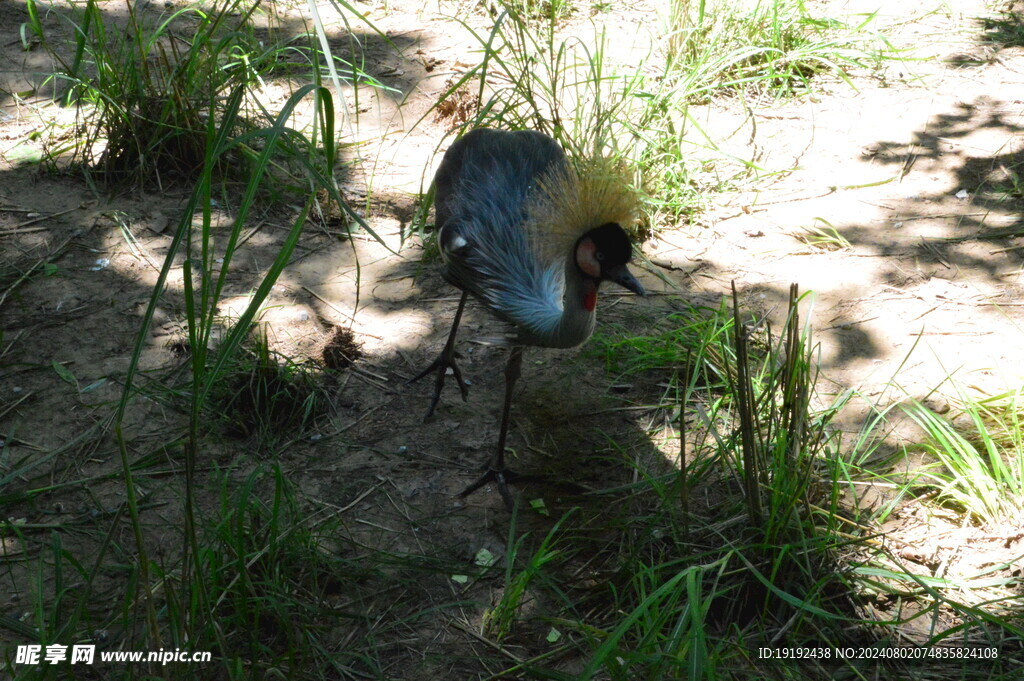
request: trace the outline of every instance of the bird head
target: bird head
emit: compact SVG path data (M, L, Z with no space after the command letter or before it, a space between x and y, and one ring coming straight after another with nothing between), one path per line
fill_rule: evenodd
M582 273L599 282L607 280L616 283L641 296L645 296L645 290L627 267L632 255L632 245L626 233L618 223L610 222L585 232L577 241L575 251L576 265Z

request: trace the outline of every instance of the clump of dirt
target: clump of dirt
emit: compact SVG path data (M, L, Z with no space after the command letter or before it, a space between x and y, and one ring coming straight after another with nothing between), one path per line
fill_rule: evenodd
M362 345L355 337L351 329L334 325L330 333L325 339L319 351L321 364L326 368L334 370L342 370L349 367L362 356Z
M439 101L436 106L434 117L437 122L445 126L448 131L461 127L473 118L480 109L481 101L479 95L474 95L465 84L452 91L455 82L451 78L445 82L445 91L449 94Z
M346 225L348 221L347 214L341 209L336 200L332 198L326 189L321 189L317 191L316 199L319 210L313 213L316 220L324 226L333 226Z
M222 415L228 434L237 437L254 437L260 440L272 440L280 433L298 433L327 411L330 405L316 370L309 362L298 363L291 359L269 349L265 339L258 338L253 348L243 348L229 363L225 380L219 381L220 389L215 389L211 396L211 405L216 413Z
M191 353L191 349L188 337L183 333L173 336L166 342L166 347L175 357L182 358L189 356Z

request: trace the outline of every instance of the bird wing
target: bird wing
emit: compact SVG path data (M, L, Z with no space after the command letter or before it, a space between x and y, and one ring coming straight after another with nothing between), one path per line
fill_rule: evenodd
M574 168L554 139L533 131L505 131L477 128L454 143L446 153L435 177L438 237L445 266L442 272L447 280L483 301L497 316L520 327L520 338L546 339L562 318L567 261L578 238L589 230L610 222L629 228L636 216L637 196L630 186L628 173L621 163L600 157L579 161Z
M529 205L538 191L538 183L553 170L568 167L564 153L550 137L531 131L508 132L481 128L473 131L456 142L447 152L435 179L439 237L446 279L484 302L501 318L518 325L542 323L560 315L564 285L564 253L554 259L540 258L531 236L524 228Z

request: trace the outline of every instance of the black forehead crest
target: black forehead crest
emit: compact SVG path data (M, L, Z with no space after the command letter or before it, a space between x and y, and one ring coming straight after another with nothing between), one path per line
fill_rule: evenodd
M598 251L602 252L608 261L619 263L625 263L630 260L632 252L632 245L626 233L618 223L609 222L591 230L588 235L595 245Z

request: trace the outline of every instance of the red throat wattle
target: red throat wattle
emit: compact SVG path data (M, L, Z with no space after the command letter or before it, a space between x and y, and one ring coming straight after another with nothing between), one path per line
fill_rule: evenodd
M585 283L583 299L583 307L589 312L595 312L597 301L597 287L596 282L588 278Z

